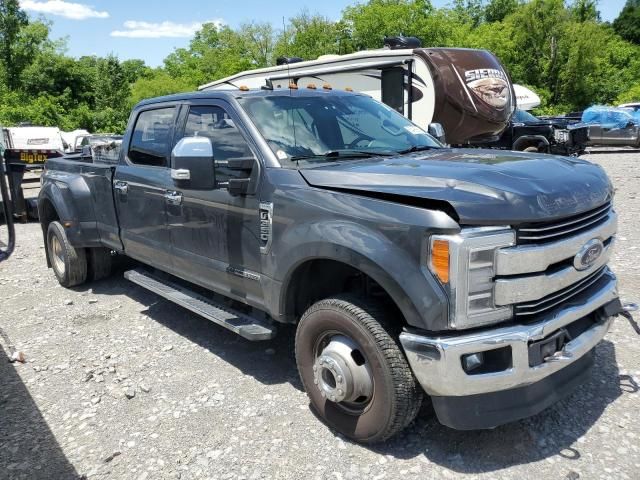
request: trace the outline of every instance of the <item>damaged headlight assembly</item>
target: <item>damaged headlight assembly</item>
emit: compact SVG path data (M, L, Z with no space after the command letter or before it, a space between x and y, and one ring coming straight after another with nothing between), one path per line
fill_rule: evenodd
M554 132L554 136L555 140L559 143L565 143L567 142L569 138L569 134L568 130L566 130L556 129Z
M443 287L449 299L449 323L451 328L466 329L496 323L510 319L513 314L513 306L496 306L494 300L494 285L496 254L498 249L515 245L515 232L507 227L481 227L464 229L457 235L433 235L429 238L428 255L428 267Z

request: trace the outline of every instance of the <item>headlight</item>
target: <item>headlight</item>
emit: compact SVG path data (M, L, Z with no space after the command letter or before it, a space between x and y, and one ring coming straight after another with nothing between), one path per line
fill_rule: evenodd
M449 323L452 328L461 329L471 328L510 319L513 314L512 307L496 306L494 300L495 255L497 249L515 245L515 232L505 227L483 227L467 229L456 235L431 235L429 246L429 268L443 286L449 298Z
M554 137L556 141L562 143L566 143L568 140L569 136L569 132L566 130L555 130L554 133Z

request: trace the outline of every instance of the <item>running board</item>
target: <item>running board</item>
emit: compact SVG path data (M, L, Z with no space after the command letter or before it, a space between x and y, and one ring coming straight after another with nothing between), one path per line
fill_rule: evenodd
M213 301L191 290L169 280L162 279L143 269L135 269L124 272L124 277L130 281L171 301L215 323L232 331L246 339L253 341L269 340L275 336L276 329L263 320L254 318L250 316Z

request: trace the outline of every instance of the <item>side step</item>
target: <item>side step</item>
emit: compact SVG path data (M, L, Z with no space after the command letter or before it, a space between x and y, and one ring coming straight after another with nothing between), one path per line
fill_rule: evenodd
M145 288L221 326L226 328L247 339L253 341L269 340L275 336L276 329L263 320L254 318L213 301L189 289L168 280L162 279L143 269L135 269L124 272L124 277L132 282Z

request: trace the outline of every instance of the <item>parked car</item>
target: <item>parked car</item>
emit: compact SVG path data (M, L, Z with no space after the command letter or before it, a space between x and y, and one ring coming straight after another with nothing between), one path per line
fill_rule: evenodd
M621 108L626 108L631 109L634 111L640 111L640 102L630 102L632 103L627 103L619 105L618 107Z
M245 90L178 94L144 101L133 109L116 166L61 158L48 161L38 202L47 261L62 286L71 287L109 275L114 252L137 260L141 266L125 273L128 279L248 339L258 341L274 337L278 323L296 324L295 356L302 383L319 418L348 437L363 442L383 441L407 426L417 414L425 393L430 396L439 421L456 429L489 428L535 414L586 382L597 345L622 309L609 261L615 240L617 216L612 204L613 188L602 168L580 159L492 150L445 148L416 125L392 109L364 95L325 89Z
M469 145L520 151L548 153L562 155L579 155L584 152L588 141L588 126L574 123L570 119L556 118L541 119L524 110L516 109L508 126L497 140L488 142L476 141L471 141Z
M636 115L632 107L619 108L621 107L595 106L587 109L583 112L582 118L582 122L589 125L589 145L600 146L623 146L640 147L640 115Z

